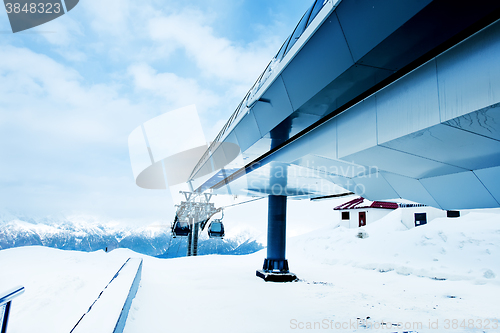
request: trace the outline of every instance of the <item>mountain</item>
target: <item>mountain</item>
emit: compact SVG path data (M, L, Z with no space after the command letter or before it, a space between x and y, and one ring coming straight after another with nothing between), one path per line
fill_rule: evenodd
M152 225L136 228L122 227L118 224L102 223L93 218L71 217L65 217L37 219L24 216L3 215L0 218L0 250L14 247L38 245L67 250L72 250L89 252L100 250L120 248L127 248L139 253L162 258L170 258L186 256L187 240L181 237L171 238L170 227L163 225ZM253 253L265 247L247 230L236 230L236 232L228 232L228 236L223 239L211 239L203 233L200 237L198 247L198 255L205 255L209 254L238 255Z

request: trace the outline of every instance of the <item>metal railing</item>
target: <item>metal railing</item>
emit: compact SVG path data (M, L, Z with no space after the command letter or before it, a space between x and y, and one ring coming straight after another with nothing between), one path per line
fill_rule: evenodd
M23 293L25 289L22 285L17 287L0 294L0 333L7 333L7 327L11 306L12 300Z

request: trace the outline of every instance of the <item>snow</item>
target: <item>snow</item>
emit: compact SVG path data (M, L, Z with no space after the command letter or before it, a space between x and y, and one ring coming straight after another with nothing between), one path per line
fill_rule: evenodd
M145 260L142 286L132 307L125 332L158 331L165 328L180 332L284 332L297 330L299 323L333 323L357 323L357 318L369 318L368 323L384 322L399 323L422 323L422 328L416 326L418 332L429 331L428 326L438 320L439 327L444 328L446 319L474 320L499 319L495 305L500 295L500 281L498 277L498 264L500 257L500 215L472 213L457 219L438 219L427 225L409 230L400 222L400 213L396 210L383 219L364 228L367 238L358 238L359 229L348 229L332 226L290 239L288 243L288 256L291 269L302 280L296 283L282 284L266 283L255 277L255 269L262 267L265 250L249 256L223 258L218 256L178 259L168 262ZM168 313L172 321L165 322L161 313ZM193 312L197 320L191 320ZM169 275L165 271L176 272Z
M500 297L500 215L497 210L473 212L459 218L436 219L423 226L408 230L400 221L400 213L396 209L381 220L360 229L348 229L332 224L311 232L288 239L287 255L291 269L301 281L285 284L265 282L255 276L255 270L262 267L265 250L247 256L206 256L170 259L161 259L135 254L130 250L121 249L106 253L102 252L84 253L37 247L18 248L0 251L1 268L10 267L0 272L0 286L26 285L26 293L14 300L9 332L68 332L127 257L143 257L143 264L141 285L133 302L124 332L274 332L303 331L308 327L328 331L362 332L366 329L358 325L358 318L364 319L370 331L395 332L411 331L418 332L495 332L492 328L499 319L497 302ZM389 330L381 322L402 324ZM469 324L472 320L476 329L460 327L461 323ZM489 329L479 329L479 324L486 325L490 319ZM456 320L456 329L445 329Z
M25 293L13 300L8 333L20 332L55 333L61 332L68 333L73 327L123 264L127 258L135 254L131 251L115 251L107 254L101 251L91 253L59 250L51 248L36 246L0 250L0 290L4 291L13 286L21 285L25 287Z
M493 213L471 213L457 219L443 218L435 219L423 227L408 229L400 221L401 210L397 209L376 222L362 228L350 229L332 226L318 230L306 236L293 239L289 243L288 256L330 265L338 264L349 265L356 267L384 271L394 270L398 273L407 275L411 274L424 277L457 280L470 280L476 283L484 283L486 279L492 279L491 270L496 276L500 273L498 262L500 255L500 215ZM355 237L360 231L364 231L368 237L364 238ZM493 279L497 284L499 279Z
M113 331L122 312L124 306L141 263L140 259L131 258L120 270L99 296L96 301L75 328L72 333L82 333L86 332L101 333L109 333Z

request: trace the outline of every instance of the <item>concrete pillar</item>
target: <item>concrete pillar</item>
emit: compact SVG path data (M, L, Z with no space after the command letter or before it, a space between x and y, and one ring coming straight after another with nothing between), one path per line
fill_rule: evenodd
M280 260L285 260L286 238L286 220L287 198L286 196L276 195L270 195L268 198L268 231L267 236L268 240L267 253L267 259Z
M261 277L266 281L281 282L296 281L296 276L289 272L288 263L285 256L286 250L286 221L287 199L286 193L287 179L287 164L273 164L270 169L270 189L272 194L268 196L268 223L267 246L267 257L264 261L263 269L256 272L257 276ZM271 150L277 147L288 139L291 127L291 120L287 119L270 132L271 136Z
M193 239L192 244L192 254L193 256L197 256L198 250L198 245L199 229L200 223L195 223L193 227L192 235Z
M193 237L193 219L191 216L189 219L189 223L191 230L187 238L188 238L187 250L187 254L186 254L188 257L193 255L192 249Z

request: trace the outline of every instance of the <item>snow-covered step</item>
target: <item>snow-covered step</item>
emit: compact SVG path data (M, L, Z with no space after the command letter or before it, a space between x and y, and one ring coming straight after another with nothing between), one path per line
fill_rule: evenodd
M120 333L123 331L132 301L136 294L140 283L142 268L142 258L129 258L118 271L107 285L101 292L97 298L90 306L88 310L80 319L70 333L81 333L85 332L102 333Z

